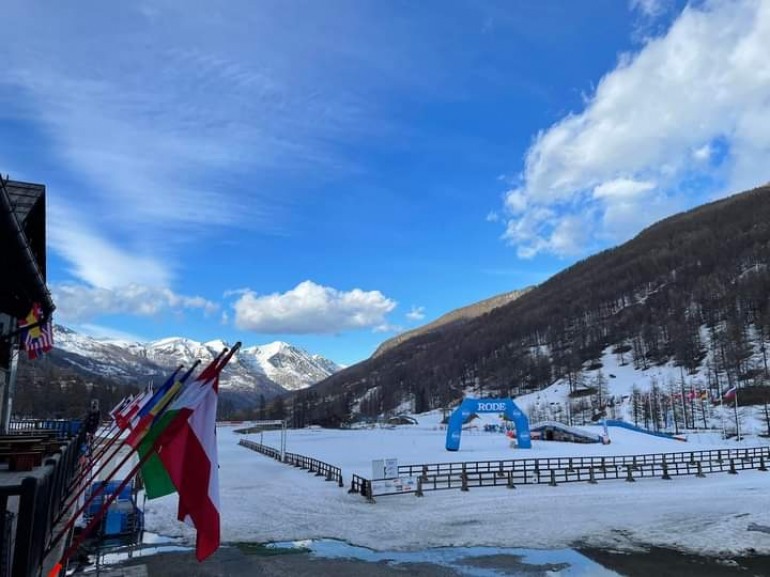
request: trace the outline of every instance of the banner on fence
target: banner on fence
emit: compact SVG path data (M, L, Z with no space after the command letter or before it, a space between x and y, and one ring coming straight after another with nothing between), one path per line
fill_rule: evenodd
M372 491L373 496L404 493L415 492L417 488L417 477L402 477L400 478L373 480L371 483Z

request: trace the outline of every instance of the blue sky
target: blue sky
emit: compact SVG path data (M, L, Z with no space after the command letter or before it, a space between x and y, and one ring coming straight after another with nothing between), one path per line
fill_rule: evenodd
M60 3L14 0L5 2L0 93L0 172L16 179L47 184L49 257L48 278L57 304L56 321L93 335L123 335L143 340L172 336L260 343L283 339L347 365L368 357L380 342L461 306L540 282L576 261L628 239L663 216L770 181L770 4L759 1L685 2L650 0L573 2L314 0L100 2Z

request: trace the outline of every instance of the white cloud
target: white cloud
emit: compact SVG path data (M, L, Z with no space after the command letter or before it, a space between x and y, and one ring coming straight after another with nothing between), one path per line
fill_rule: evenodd
M654 18L664 13L670 8L671 0L630 0L629 5L632 10L636 10L643 16L649 18Z
M421 306L412 306L411 310L406 313L406 318L412 321L417 321L425 319L425 307Z
M399 325L395 325L387 323L383 323L374 327L372 330L375 333L398 333L403 332L404 328Z
M48 198L75 207L95 223L90 236L105 254L104 245L123 246L135 261L133 283L170 276L161 257L140 256L139 243L168 246L167 262L172 262L173 247L203 233L210 234L234 226L272 233L284 233L299 187L286 186L286 180L325 177L352 170L354 161L344 156L341 148L387 134L391 127L379 103L395 91L429 89L432 67L417 64L418 59L431 59L431 51L414 48L428 43L397 18L380 19L378 9L358 3L338 12L310 2L298 19L295 6L234 0L214 9L191 8L185 3L161 0L148 6L87 1L80 11L59 3L14 2L3 6L5 21L14 22L0 37L3 71L0 77L0 108L6 116L29 127L27 133L39 135L36 155L57 167L50 179L34 164L35 177L49 184ZM99 269L80 241L69 247L66 239L53 247L71 263L78 278L101 285L112 275ZM8 154L4 168L21 174L28 154Z
M384 327L388 326L384 316L396 307L396 302L386 297L379 291L364 291L360 289L342 291L329 287L322 286L308 280L300 283L294 288L282 294L259 295L250 291L241 295L234 305L236 326L241 329L264 333L327 334L358 329Z
M414 90L430 73L415 63L413 45L424 42L408 35L398 19L378 19L378 12L364 5L350 5L346 11L330 11L320 5L305 5L301 19L293 7L235 0L213 10L189 9L185 3L158 1L150 8L128 4L89 2L90 8L74 12L65 6L12 2L4 14L13 24L0 39L4 68L0 89L25 105L26 120L34 120L55 156L90 187L89 201L111 208L103 212L123 226L147 232L147 225L238 225L272 229L275 206L282 200L264 191L260 178L267 172L289 173L337 171L348 163L334 147L339 143L356 142L388 128L375 103L375 97L408 87ZM245 170L254 176L247 187L236 185ZM86 194L73 187L72 194Z
M97 339L103 339L118 340L134 342L146 342L148 339L136 334L105 326L89 323L83 323L79 324L73 324L71 328L82 334L86 334Z
M622 178L605 182L595 188L593 194L594 198L599 199L632 199L637 197L646 192L653 190L656 183L647 181L638 181Z
M542 252L565 254L564 250L593 248L597 240L623 241L669 211L695 205L717 196L750 188L766 181L770 162L770 63L770 3L754 0L711 2L687 7L664 35L647 41L638 53L622 56L616 68L604 76L582 112L568 115L539 134L527 153L520 185L507 193L504 204L508 216L504 238L517 247L520 257L531 257ZM575 232L575 218L591 227L581 240L568 232ZM710 144L720 142L720 155L714 155ZM640 3L640 9L653 10L654 4ZM616 226L624 218L628 227Z
M507 210L512 214L519 214L525 211L527 207L527 199L523 190L515 189L508 192L505 196L505 205Z
M693 159L702 162L710 160L713 153L712 145L708 143L704 145L693 150L692 155Z
M155 316L163 313L183 311L189 309L199 310L209 315L218 309L218 305L201 297L179 295L168 289L134 284L110 288L91 287L75 284L55 284L51 288L57 307L57 316L67 322L83 322L102 315L115 314L126 314L142 316Z
M95 287L109 289L132 284L154 286L168 286L171 274L167 268L155 255L134 253L108 240L104 234L96 233L92 228L82 221L80 215L64 206L60 202L54 201L51 208L56 217L49 219L49 241L52 247L71 264L70 273L79 279Z

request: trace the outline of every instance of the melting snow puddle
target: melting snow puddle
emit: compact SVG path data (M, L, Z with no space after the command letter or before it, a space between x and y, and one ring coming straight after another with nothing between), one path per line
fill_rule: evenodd
M450 568L459 574L470 577L531 576L539 575L551 577L618 577L618 573L605 568L572 549L542 550L489 547L453 547L429 549L418 551L377 551L335 540L322 539L269 543L267 548L307 551L312 555L328 559L353 559L370 563L405 564L430 564Z

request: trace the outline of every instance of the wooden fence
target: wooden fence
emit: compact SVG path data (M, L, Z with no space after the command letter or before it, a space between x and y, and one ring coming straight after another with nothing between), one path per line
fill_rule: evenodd
M372 502L374 503L372 491L372 482L365 478L355 474L353 474L351 480L351 486L348 493L360 494Z
M342 472L340 468L310 457L293 453L285 452L283 462L308 471L309 472L324 477L326 481L336 481L339 487L344 486ZM272 458L281 462L281 455L279 450L266 445L245 439L241 439L238 444L243 446Z
M742 470L753 469L766 472L770 454L770 447L753 448L599 457L576 457L444 463L398 466L399 477L416 477L415 490L404 490L402 486L398 492L379 492L377 484L362 478L354 479L350 492L360 493L370 501L376 496L411 492L421 497L425 491L455 489L466 491L473 487L502 486L513 488L517 485L534 484L546 484L552 486L568 482L584 482L593 483L606 480L622 480L633 482L641 478L658 478L669 481L673 476L691 475L702 477L708 474L723 472L735 474Z

